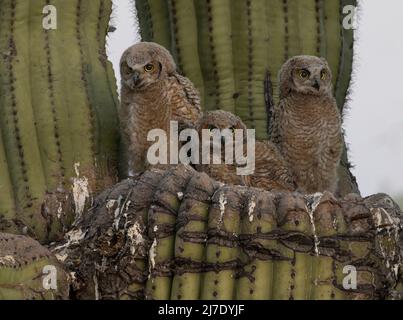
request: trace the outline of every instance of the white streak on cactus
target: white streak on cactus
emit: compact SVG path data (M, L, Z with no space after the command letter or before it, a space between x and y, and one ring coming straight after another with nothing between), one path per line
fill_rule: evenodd
M156 249L158 242L157 243L157 238L154 238L154 240L150 249L149 254L149 267L150 265L149 273L149 277L151 276L151 272L155 267L155 259L157 255Z
M73 180L73 197L75 206L76 220L77 222L77 218L80 218L84 210L86 201L90 196L88 184L88 178L84 177L80 178L80 173L79 171L80 163L75 163L74 166L76 176Z
M127 230L127 235L129 238L131 242L130 250L132 255L135 255L137 248L139 245L144 243L145 241L144 237L142 235L142 231L138 223L136 222L134 225Z
M63 213L63 209L62 204L60 201L59 204L57 211L57 215L58 219L60 219Z
M121 211L121 206L123 198L124 197L120 196L119 197L117 201L118 204L117 207L114 212L114 220L113 225L116 230L119 230L119 224L121 216L122 210Z
M306 209L309 215L311 224L312 226L312 231L314 239L314 246L315 254L318 256L320 254L319 250L319 246L320 242L317 236L315 223L314 218L314 214L322 198L323 194L318 192L313 195L307 196L306 197L306 201L307 201L306 205Z
M218 229L219 231L221 227L223 222L223 219L225 211L225 206L227 203L227 199L225 197L224 193L221 193L219 199L220 215L218 223Z
M255 197L253 196L251 200L248 205L248 210L249 222L252 223L254 218L254 215L253 215L255 207L256 207Z

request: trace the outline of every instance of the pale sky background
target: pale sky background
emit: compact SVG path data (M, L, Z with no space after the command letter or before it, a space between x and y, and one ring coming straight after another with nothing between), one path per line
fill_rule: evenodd
M403 194L403 35L403 0L361 0L358 29L356 33L357 39L355 46L354 77L351 99L344 125L347 135L347 140L350 146L350 159L355 166L354 173L358 180L363 196L380 192L385 192L395 196ZM117 30L108 37L108 50L109 58L113 62L116 76L119 77L118 67L120 56L127 47L139 40L137 23L134 18L134 6L131 0L113 0L115 6L112 21Z

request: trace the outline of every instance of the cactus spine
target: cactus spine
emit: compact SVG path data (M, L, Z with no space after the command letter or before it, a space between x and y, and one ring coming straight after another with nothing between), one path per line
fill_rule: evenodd
M70 195L75 180L89 190L82 190L84 198L114 182L116 176L118 136L116 110L117 103L116 90L111 66L105 55L105 40L112 3L108 0L85 1L33 0L29 2L18 0L0 0L1 23L0 30L0 77L1 81L0 116L1 139L0 158L5 185L1 187L12 191L0 197L0 220L7 220L8 228L0 224L1 230L9 230L14 223L20 233L24 231L43 242L58 239L74 218L74 210L78 213L82 212L82 203L69 203L78 198L80 194ZM46 28L43 22L47 18L43 11L46 5L57 9L57 25L55 30Z

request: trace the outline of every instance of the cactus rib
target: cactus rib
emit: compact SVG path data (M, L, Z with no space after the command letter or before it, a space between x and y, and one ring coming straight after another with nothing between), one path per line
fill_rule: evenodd
M17 76L19 74L24 75L29 66L29 42L26 37L29 33L27 25L17 23L15 21L26 20L29 15L29 7L19 1L13 0L2 3L4 16L3 20L5 34L1 40L1 52L3 52L2 67L4 71L3 105L1 109L1 126L7 158L7 162L13 164L9 168L18 210L36 210L35 214L31 216L21 216L17 218L22 224L32 226L31 232L44 232L44 220L40 213L40 208L34 199L43 199L46 190L40 154L36 138L32 142L32 137L37 137L35 128L32 119L34 118L31 101L30 76Z
M171 29L173 41L172 40L173 53L176 58L180 70L186 77L190 78L198 89L201 97L204 97L204 86L201 68L199 61L199 50L197 37L194 36L197 34L197 22L194 2L185 0L170 0L169 3L170 15L172 23Z
M135 3L136 10L138 14L138 19L140 27L140 30L142 41L151 41L159 43L166 48L171 51L172 47L171 48L172 43L171 39L170 28L168 1L166 0L136 0Z

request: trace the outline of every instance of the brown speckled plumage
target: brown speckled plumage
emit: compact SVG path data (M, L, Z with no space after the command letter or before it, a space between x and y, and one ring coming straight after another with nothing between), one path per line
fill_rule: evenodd
M293 191L295 188L291 175L284 160L274 144L269 141L255 141L255 170L253 174L245 176L237 175L236 168L236 164L224 164L224 152L222 152L222 164L196 165L196 170L207 173L210 177L227 184L251 186L268 190L286 190ZM244 130L244 144L246 141L246 127L240 118L229 112L219 110L217 111L206 112L196 125L200 138L202 129L216 128L221 130L228 129L240 129ZM221 150L225 150L223 145ZM244 151L247 149L245 145Z
M327 63L324 59L311 56L297 56L287 61L283 66L280 72L280 100L274 111L272 140L278 147L286 161L295 179L299 191L309 193L328 191L335 192L337 187L337 168L339 164L342 150L341 118L332 92L331 71ZM303 70L308 71L308 75L301 73Z
M157 44L148 42L140 42L127 49L122 56L120 64L121 77L122 79L120 120L126 142L128 146L129 158L129 168L134 172L144 171L148 166L146 159L147 151L152 142L147 142L147 135L149 131L156 128L165 130L169 139L169 125L171 120L179 121L181 127L196 121L201 114L200 101L199 95L190 80L176 73L176 65L170 53L164 48ZM147 67L151 70L146 71Z
M274 190L281 191L279 190L295 191L295 184L290 171L288 168L287 164L276 146L271 141L256 141L255 150L255 170L254 174L248 177L248 186L256 187L270 191Z

